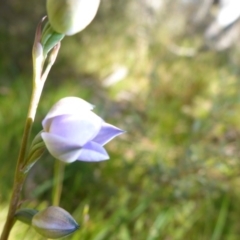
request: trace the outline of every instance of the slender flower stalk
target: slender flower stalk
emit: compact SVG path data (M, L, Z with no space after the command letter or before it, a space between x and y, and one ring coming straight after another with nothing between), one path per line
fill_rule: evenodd
M40 43L41 35L41 27L44 17L39 24L36 31L35 39L32 52L33 58L33 82L32 93L29 106L26 120L21 144L16 166L12 194L10 201L8 213L4 227L1 235L0 240L7 240L9 236L11 230L15 222L14 216L21 204L20 199L21 192L26 175L22 170L24 165L25 158L28 145L29 136L30 136L33 123L35 118L36 112L41 95L44 84L47 76L47 74L42 76L42 70L44 63L43 51L42 47ZM46 68L48 72L53 64L53 61L50 61ZM53 54L57 54L58 51L55 53ZM56 59L55 55L54 61Z
M53 184L52 201L52 205L57 206L59 206L61 197L63 182L65 167L65 163L56 159L55 162L54 169Z

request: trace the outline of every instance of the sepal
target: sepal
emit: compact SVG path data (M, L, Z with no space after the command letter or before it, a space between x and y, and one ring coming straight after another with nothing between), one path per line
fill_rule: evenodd
M34 215L38 213L38 211L34 209L30 209L26 208L27 209L22 209L18 210L15 214L15 219L16 219L26 224L31 225L32 219L34 216Z
M39 84L39 79L41 78L41 74L44 62L44 55L43 46L41 43L41 38L42 34L41 27L42 29L42 24L46 17L43 17L39 23L36 30L35 34L34 45L33 43L32 54L33 63L34 77L35 84Z
M32 167L40 158L43 154L45 152L46 148L41 136L42 130L41 132L37 134L33 140L31 145L26 159L24 163L24 165L22 169L22 172L27 173Z
M43 29L43 33L42 37L41 42L43 46L43 53L45 57L46 57L49 52L59 43L60 43L62 39L63 39L65 35L60 33L58 33L52 29L52 27L47 22L47 27Z

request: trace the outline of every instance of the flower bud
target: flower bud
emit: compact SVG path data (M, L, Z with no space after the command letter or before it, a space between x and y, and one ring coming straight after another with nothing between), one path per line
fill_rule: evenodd
M38 233L47 238L55 239L67 236L75 231L80 227L77 223L69 213L63 209L59 207L53 206L51 206L46 209L37 213L33 218L32 221L32 225Z
M72 35L84 29L92 21L95 16L101 0L47 0L47 12L50 24L55 31L62 34L68 35Z

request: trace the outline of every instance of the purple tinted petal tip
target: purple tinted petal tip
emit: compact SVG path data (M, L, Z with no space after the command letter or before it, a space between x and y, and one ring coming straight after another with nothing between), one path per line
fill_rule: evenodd
M98 134L92 141L97 143L103 146L115 137L125 132L125 131L122 130L112 125L105 122L103 122L102 126Z

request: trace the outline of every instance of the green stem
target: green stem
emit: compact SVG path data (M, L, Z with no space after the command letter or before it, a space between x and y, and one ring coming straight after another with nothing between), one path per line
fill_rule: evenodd
M16 212L20 206L20 197L23 185L26 175L22 171L25 159L26 151L27 151L28 141L36 113L37 108L41 95L44 84L44 81L41 80L41 75L43 63L44 62L42 53L42 49L41 45L39 41L41 34L41 22L37 28L32 52L33 58L33 84L32 93L29 106L26 120L21 144L16 166L14 179L14 183L11 197L7 216L0 240L7 240L15 221L14 216Z
M44 84L50 70L56 59L60 47L60 43L56 43L56 46L52 50L52 51L49 55L49 60L45 70L42 74L43 67L45 60L43 53L43 48L41 44L41 25L45 18L43 18L37 27L32 53L33 57L33 88L26 120L22 140L15 171L14 182L13 188L8 211L7 218L1 235L0 240L7 240L15 221L14 216L16 212L20 206L20 198L21 192L26 175L23 171L26 153L28 145L28 141L31 131L33 123L35 118L36 112L41 95Z
M0 240L7 240L9 236L11 230L13 226L15 221L14 218L15 213L19 207L20 203L20 197L23 184L26 177L26 175L20 170L22 169L25 158L28 142L29 137L31 132L32 125L34 121L35 116L38 104L41 94L43 86L43 83L38 86L34 85L31 98L27 117L25 125L24 130L22 141L15 171L14 184L10 201L8 213L6 221L3 230Z
M53 187L52 198L52 202L54 206L59 206L62 190L64 174L65 167L65 163L61 161L57 160L55 160L54 171Z

